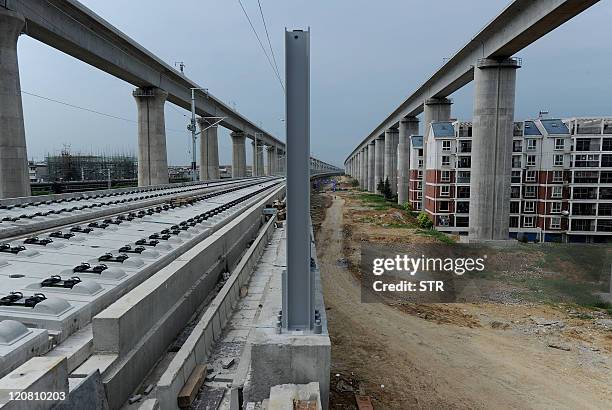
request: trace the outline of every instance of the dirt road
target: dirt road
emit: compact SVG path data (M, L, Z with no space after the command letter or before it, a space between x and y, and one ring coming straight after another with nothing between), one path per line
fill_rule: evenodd
M359 282L339 260L343 254L343 199L335 197L327 212L317 238L317 250L323 276L324 294L328 312L330 334L332 339L332 380L337 372L345 376L354 373L355 377L363 381L366 391L373 397L375 409L452 409L459 408L612 409L612 373L610 361L604 358L599 363L584 365L579 355L547 347L534 338L516 331L495 329L488 326L470 328L427 321L383 304L361 304ZM336 392L332 391L331 409L352 408Z

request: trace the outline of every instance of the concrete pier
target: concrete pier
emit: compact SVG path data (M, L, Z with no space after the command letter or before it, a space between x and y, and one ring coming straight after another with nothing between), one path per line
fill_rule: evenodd
M255 143L253 140L252 145L253 151L252 170L252 176L262 176L265 174L264 169L264 158L263 149L264 147L262 141L257 141L257 146Z
M399 137L397 155L397 184L398 204L402 205L409 201L410 157L409 159L410 149L410 135L417 135L419 131L419 120L415 117L406 117L400 121L399 128Z
M200 117L199 122L201 132L200 137L200 180L202 181L214 179L219 179L219 164L218 141L218 125L211 126L210 121Z
M232 132L230 135L232 139L232 178L246 177L246 146L245 148L246 135L242 132Z
M274 175L276 172L277 157L276 154L276 147L272 146L268 146L267 149L267 171L266 175Z
M369 151L367 146L363 149L362 154L363 158L362 165L362 178L363 182L362 185L362 189L367 190L368 190L369 172L369 166L368 168L369 160Z
M359 183L360 186L361 184L361 151L356 154L355 155L355 178Z
M520 67L519 61L515 59L494 60L488 59L480 59L477 64L475 71L474 111L473 122L470 207L469 213L470 221L469 238L475 240L507 240L509 236L509 224L512 146L516 80L516 69Z
M390 184L392 193L397 194L397 151L399 134L397 129L388 129L385 133L384 169L384 179L388 179Z
M0 198L24 197L30 195L30 190L25 133L17 52L17 41L25 22L24 17L19 14L1 8L0 13Z
M282 175L285 175L286 165L286 152L279 148L276 149L277 163L277 172Z
M367 187L368 191L374 193L375 191L375 155L376 157L375 150L375 144L376 143L372 142L368 144L368 180Z
M162 184L167 184L169 181L167 157L165 127L164 106L168 93L158 88L137 88L132 92L137 104L138 114L138 185L142 186Z
M378 193L377 187L380 181L384 181L384 161L385 141L383 136L379 136L375 141L375 159L374 182L374 192Z

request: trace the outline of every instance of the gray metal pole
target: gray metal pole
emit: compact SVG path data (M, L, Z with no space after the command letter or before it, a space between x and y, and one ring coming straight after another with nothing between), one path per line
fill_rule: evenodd
M195 100L195 88L191 88L191 116L190 129L192 136L192 156L191 171L192 173L191 178L193 182L197 181L196 174L196 160L197 162L196 155L196 123ZM199 171L202 172L202 170Z
M283 279L283 311L282 320L283 328L290 330L311 330L314 318L314 300L313 277L310 266L311 255L310 220L310 120L309 59L309 31L296 30L285 32L286 60L286 133L287 138L286 149L287 183L287 269Z

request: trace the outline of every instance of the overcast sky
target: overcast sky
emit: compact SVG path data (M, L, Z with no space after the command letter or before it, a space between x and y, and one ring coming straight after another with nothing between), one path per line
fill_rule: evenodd
M379 0L261 0L280 73L284 73L284 28L311 28L311 151L322 160L341 166L348 153L431 74L507 5L508 0ZM177 61L184 61L186 75L274 135L284 140L284 95L255 38L237 0L83 0L84 4L172 66ZM518 73L516 119L536 117L539 110L548 110L554 117L612 115L612 3L602 1L522 51L523 66ZM59 52L26 36L21 36L18 47L22 90L128 119L136 120L136 107L131 94L131 85ZM104 117L25 95L23 99L29 158L42 159L47 152L59 152L65 143L74 151L136 153L136 123ZM190 137L186 130L188 112L168 103L165 108L169 164L189 164ZM470 121L472 114L472 87L468 85L454 95L453 117ZM266 40L256 0L242 0L264 44ZM231 147L227 131L221 129L219 140L221 163L231 163Z

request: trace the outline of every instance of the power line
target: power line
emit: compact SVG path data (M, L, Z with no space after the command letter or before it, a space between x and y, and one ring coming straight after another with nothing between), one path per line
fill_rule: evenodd
M21 90L21 93L59 104L91 113L131 123L138 124L138 121L106 113L95 110L88 108L76 105L63 101L58 100L33 93L27 91ZM171 131L176 132L185 133L185 131L181 130L166 128L167 131Z
M268 61L284 92L285 92L285 88L283 84L279 73L273 64L261 41L259 36L246 10L243 5L241 0L238 0L239 3L248 21L257 40Z
M276 68L276 72L279 73L279 71L275 56L268 31L266 22L262 8L260 0L258 0L258 2L260 13L265 31L267 38L272 57L274 64Z

